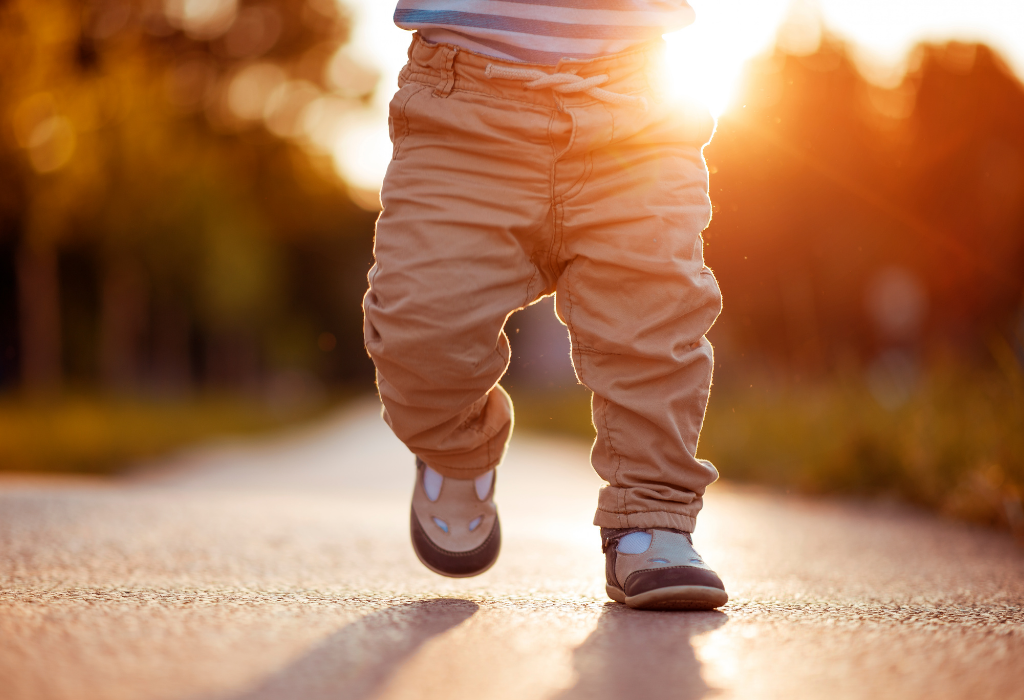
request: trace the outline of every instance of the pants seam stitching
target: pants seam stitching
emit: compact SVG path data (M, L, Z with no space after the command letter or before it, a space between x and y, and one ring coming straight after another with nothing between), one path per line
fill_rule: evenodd
M608 406L612 403L602 397L605 404L605 410L603 411L602 420L605 432L605 439L611 452L616 464L616 469L613 475L614 485L618 490L616 501L621 501L621 505L617 508L617 513L621 513L625 511L624 498L624 489L619 484L618 475L621 468L622 460L615 447L611 436L611 432L608 425Z
M422 92L427 86L421 85L419 89L410 92L407 98L402 102L400 111L402 132L401 136L397 137L393 149L393 154L392 159L397 160L401 147L412 131L407 113L407 107L409 103L414 97Z

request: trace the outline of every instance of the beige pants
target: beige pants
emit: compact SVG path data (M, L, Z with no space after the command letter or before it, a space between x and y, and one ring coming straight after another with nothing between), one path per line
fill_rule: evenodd
M648 105L608 103L585 93L559 94L549 87L530 89L520 80L487 78L487 64L523 67L414 38L391 108L393 155L381 194L383 209L376 230L375 257L364 302L366 347L374 361L386 420L409 449L444 476L469 479L500 463L512 429L512 406L498 383L509 362L509 343L502 329L510 314L554 292L558 316L568 327L577 379L593 391L593 419L598 433L592 453L593 468L609 483L600 492L595 524L607 527L670 527L692 532L705 488L718 477L713 465L694 458L712 379L713 349L704 336L720 313L721 297L715 278L703 261L701 232L710 222L708 176L701 149L713 133L713 119L705 110L671 110L651 87L649 77L659 54L659 45L590 61L566 61L543 70L609 76L603 90L646 98Z

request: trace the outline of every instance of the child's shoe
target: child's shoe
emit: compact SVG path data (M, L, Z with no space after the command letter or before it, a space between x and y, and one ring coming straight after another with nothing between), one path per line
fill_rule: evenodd
M417 458L417 474L411 508L411 534L414 551L423 564L436 573L451 577L471 577L482 573L493 565L499 554L501 538L499 520L493 499L495 470L474 479L458 479L443 477Z
M669 610L673 609L710 610L725 604L729 600L722 581L703 561L693 547L690 534L676 530L631 528L625 529L602 528L603 550L606 556L606 593L614 600L633 608Z

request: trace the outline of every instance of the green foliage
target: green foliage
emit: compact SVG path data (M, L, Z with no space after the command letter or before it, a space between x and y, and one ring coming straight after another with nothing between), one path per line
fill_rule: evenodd
M933 368L907 403L890 411L880 406L862 382L851 379L805 388L756 389L713 393L699 449L700 454L718 464L726 477L774 483L806 492L896 496L933 508L957 510L954 502L978 473L1002 475L999 486L1007 497L1014 497L1013 484L1024 485L1024 399L1003 376L946 367Z
M861 377L853 375L809 386L757 383L747 388L713 389L697 454L715 463L724 479L768 484L803 493L895 498L973 522L1024 531L1021 499L1024 494L1024 382L1015 362L1004 372L969 370L951 363L936 362L920 379L917 389L905 404L889 411L878 403ZM515 395L517 428L554 431L592 439L595 433L589 418L589 392L574 391L553 395Z
M30 403L10 398L0 400L0 463L6 471L106 473L204 441L250 435L308 420L322 412L328 404L305 404L298 410L287 411L275 410L269 403L235 396L212 396L174 401L151 401L105 398L81 395L66 398L56 403Z
M596 433L591 418L591 392L580 385L553 391L533 391L529 389L508 388L509 392L514 404L515 429L531 431L572 435L592 439Z

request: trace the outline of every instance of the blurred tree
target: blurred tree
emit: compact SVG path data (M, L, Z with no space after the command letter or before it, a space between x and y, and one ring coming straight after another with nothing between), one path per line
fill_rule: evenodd
M986 46L953 43L943 46L922 47L917 57L920 67L908 77L916 92L916 106L908 124L911 132L902 169L905 173L898 190L936 238L938 245L920 237L911 245L926 275L937 313L935 320L946 337L974 333L976 338L987 344L990 329L1003 328L1019 307L1024 289L1024 89L1005 63Z
M826 36L815 52L799 57L778 50L750 64L742 94L722 118L715 138L707 150L715 214L708 235L707 257L726 293L725 311L715 334L724 358L756 358L794 377L812 377L866 361L885 348L899 346L915 354L924 348L953 347L966 359L986 357L993 332L1009 337L1024 292L1024 87L988 47L957 44L918 47L902 84L889 89L870 84L858 71L842 42Z
M346 240L355 237L362 251L334 274L365 274L373 216L350 203L326 160L332 119L373 91L375 78L349 59L339 74L338 51L347 38L348 20L334 0L169 0L165 2L110 0L10 0L0 6L0 58L6 69L0 88L0 113L4 118L0 162L0 235L15 250L22 386L30 393L52 392L61 385L62 370L73 366L112 389L181 390L197 376L216 385L253 386L270 358L268 339L288 324L294 303L291 278L303 278L302 271L290 270L288 248L308 239L307 246L352 248ZM90 251L97 273L95 350L81 348L80 335L62 340L61 310L79 290L61 287L63 262L71 249ZM95 354L92 367L68 359ZM334 317L322 314L310 327L329 325ZM307 340L314 349L319 328Z

